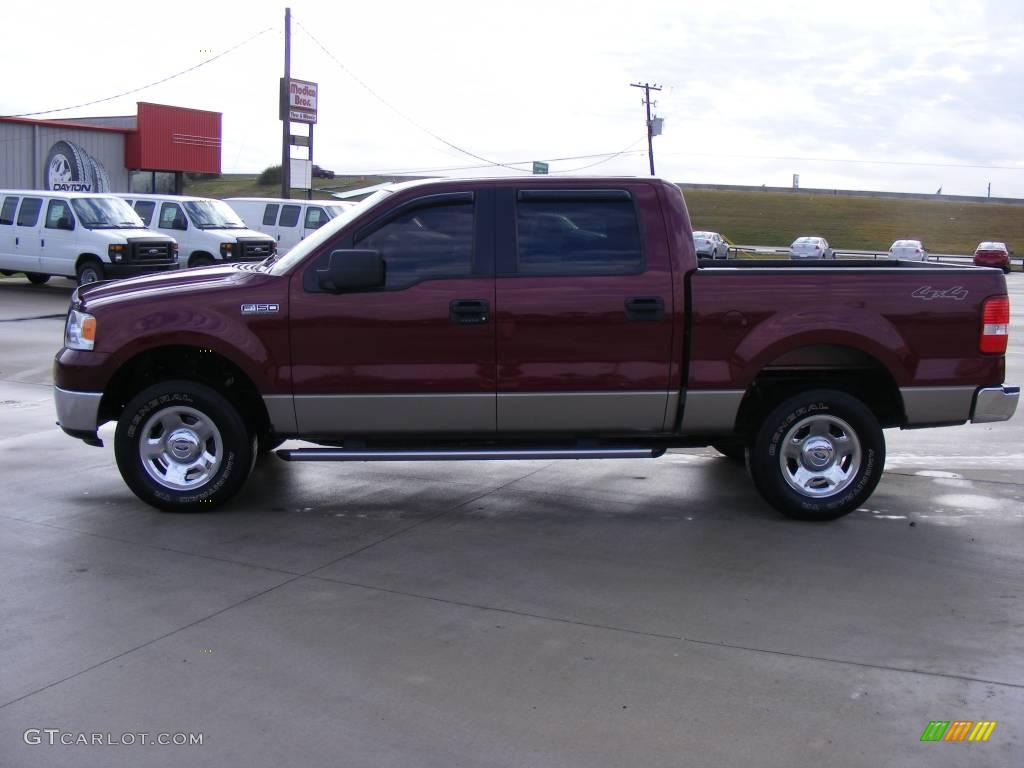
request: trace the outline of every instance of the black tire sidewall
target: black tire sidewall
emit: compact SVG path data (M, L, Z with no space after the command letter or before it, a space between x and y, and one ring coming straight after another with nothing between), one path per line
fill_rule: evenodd
M138 394L127 404L118 421L115 436L115 458L124 481L137 496L151 505L163 510L189 512L211 509L235 495L247 478L254 464L255 440L247 429L241 416L228 400L214 389L200 383L182 380L167 382L151 386ZM212 420L220 432L225 454L218 471L205 485L190 491L176 491L163 487L150 478L141 462L138 449L141 429L153 414L170 405L181 405L200 411Z
M87 285L82 280L83 275L88 268L93 268L99 278L96 282L103 280L105 276L102 264L93 258L89 258L81 263L76 273L77 277L77 281L79 285Z
M768 414L752 444L749 456L749 468L756 487L771 505L786 515L797 519L817 521L831 520L853 511L871 495L880 480L885 465L885 443L881 428L873 414L861 401L850 395L836 390L813 390L790 397ZM845 421L855 432L862 449L861 465L853 482L837 495L812 500L800 494L789 486L782 474L778 453L781 442L793 424L812 413L830 414Z
M46 283L50 279L50 275L41 273L26 273L26 277L29 282L34 285L41 285Z

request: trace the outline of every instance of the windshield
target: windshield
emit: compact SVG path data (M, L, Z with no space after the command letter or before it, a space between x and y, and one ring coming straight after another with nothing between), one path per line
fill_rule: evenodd
M212 200L188 201L184 202L183 205L190 219L195 226L201 229L220 228L245 228L245 225L232 208L222 201Z
M145 225L132 208L124 201L118 198L99 197L95 198L72 198L71 204L81 224L89 229L115 228L126 229L144 229Z
M296 246L285 254L270 258L264 265L270 267L270 272L275 275L280 275L285 273L323 243L334 236L337 232L351 221L377 205L394 193L391 189L381 189L359 203L337 214L334 218L311 235L305 238Z

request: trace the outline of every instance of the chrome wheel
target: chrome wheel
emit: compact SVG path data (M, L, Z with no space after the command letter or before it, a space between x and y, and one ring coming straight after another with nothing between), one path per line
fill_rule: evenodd
M163 487L177 491L196 490L212 479L220 468L224 455L224 446L220 431L210 418L196 409L184 406L172 406L158 411L149 418L140 434L139 449L142 464L150 478Z
M786 434L780 446L779 461L782 474L787 484L801 495L812 498L821 498L840 493L852 483L861 465L862 451L860 442L855 432L847 422L832 415L821 414L805 417L792 426Z

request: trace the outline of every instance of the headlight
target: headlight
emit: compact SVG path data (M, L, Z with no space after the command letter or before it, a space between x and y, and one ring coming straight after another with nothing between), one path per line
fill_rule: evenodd
M229 242L227 243L221 243L220 248L221 258L225 260L229 260L233 253L234 244Z
M64 344L68 348L78 350L93 350L96 333L96 319L92 315L72 309L69 312L66 324Z
M121 262L124 256L125 246L122 244L112 244L108 246L108 255L113 262Z

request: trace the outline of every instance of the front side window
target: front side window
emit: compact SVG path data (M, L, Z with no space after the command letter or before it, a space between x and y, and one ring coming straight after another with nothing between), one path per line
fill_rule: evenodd
M516 211L518 273L529 275L571 274L588 275L608 275L633 274L643 270L643 258L638 220L632 200L623 198L582 198L576 201L570 198L544 199L520 199Z
M15 197L6 197L0 209L0 225L13 225L18 202L19 198Z
M18 214L17 225L20 226L31 227L37 224L39 214L43 201L39 198L23 198Z
M72 229L74 220L69 206L67 202L63 200L54 199L49 201L45 221L45 228L52 229L63 229L67 230Z
M266 204L263 217L263 225L267 225L272 226L276 225L279 205L275 203Z
M304 225L306 229L317 229L327 222L328 218L324 209L316 206L311 206L307 208Z
M185 230L187 226L184 213L178 204L165 202L161 204L159 219L159 228Z
M283 205L281 211L279 225L283 227L295 227L298 223L300 212L300 206L296 205Z
M156 205L155 201L149 200L140 200L135 203L134 208L135 211L147 228L150 225Z
M386 263L386 289L403 288L422 281L432 279L469 277L472 272L474 206L472 202L459 202L416 208L403 213L354 243L355 247L378 250Z

